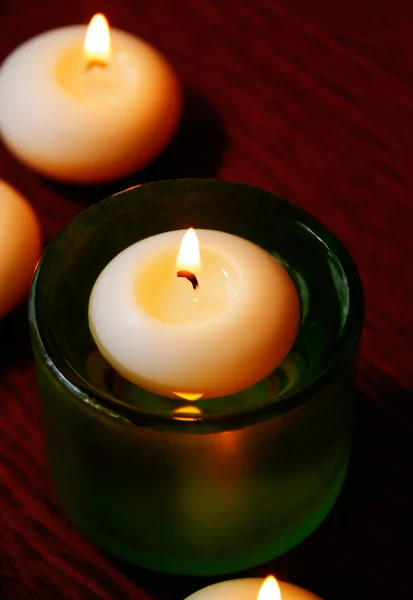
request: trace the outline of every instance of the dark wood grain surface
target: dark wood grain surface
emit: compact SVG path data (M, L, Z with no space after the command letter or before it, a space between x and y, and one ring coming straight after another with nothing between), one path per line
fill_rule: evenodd
M343 240L357 261L365 288L367 309L359 372L354 445L349 475L338 503L323 525L307 540L283 558L252 572L259 575L270 572L310 589L328 600L355 598L374 600L412 597L411 549L412 527L410 500L413 367L413 165L413 6L409 0L353 0L341 1L305 0L70 0L63 2L27 0L2 0L0 6L0 60L23 41L42 31L72 23L86 23L95 12L104 11L112 24L149 40L170 58L186 88L186 114L175 142L154 165L134 177L100 188L73 188L45 181L26 169L0 145L0 174L29 198L40 216L46 243L86 205L138 182L174 177L211 176L255 184L287 197L315 214ZM45 462L41 415L29 345L24 305L0 323L0 598L6 600L70 599L74 600L183 599L186 594L204 585L205 581L151 574L120 564L88 544L66 519L55 499Z

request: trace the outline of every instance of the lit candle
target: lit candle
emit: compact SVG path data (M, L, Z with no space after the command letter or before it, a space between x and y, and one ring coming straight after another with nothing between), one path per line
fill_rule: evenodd
M284 582L278 582L273 576L269 576L264 580L256 578L249 578L225 581L217 584L211 585L189 596L186 600L320 600L320 598L312 593L302 588L290 583Z
M0 179L0 318L17 306L27 293L35 267L41 253L41 238L39 222L32 208L25 198L13 187Z
M75 183L104 182L124 176L146 165L164 148L175 132L181 111L181 94L177 78L169 64L159 52L141 39L116 29L109 31L106 19L101 15L95 15L87 31L85 26L71 26L48 31L22 44L6 59L0 71L0 129L5 144L24 163L48 177Z
M190 230L184 235L184 231L173 231L157 235L135 243L115 257L100 274L92 290L89 306L89 321L90 329L99 350L113 368L130 381L153 392L170 397L178 396L193 400L228 395L246 388L268 375L287 355L293 344L299 327L300 305L298 294L290 277L280 263L264 250L251 242L227 233L209 230L198 230L200 245L194 231Z

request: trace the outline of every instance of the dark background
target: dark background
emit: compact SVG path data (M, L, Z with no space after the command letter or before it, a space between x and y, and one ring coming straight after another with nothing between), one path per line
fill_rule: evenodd
M413 597L410 540L413 532L407 491L410 480L410 438L412 434L413 238L413 5L410 1L310 0L93 0L52 2L29 0L0 0L0 60L23 41L44 30L73 23L87 23L95 12L103 11L113 26L124 28L152 42L169 57L187 89L186 115L176 141L152 167L124 181L97 188L73 188L45 181L23 167L0 145L0 176L16 186L32 202L41 219L46 242L86 205L138 182L172 177L211 176L255 184L282 195L311 211L345 242L358 264L365 287L367 308L355 405L355 439L349 475L337 505L321 527L299 547L277 561L253 572L262 575L272 572L319 594L327 600L355 599L375 600ZM0 323L0 597L5 600L70 599L76 600L143 599L149 595L176 600L201 587L206 581L151 575L119 564L88 544L65 518L55 500L44 459L41 416L29 346L24 305Z

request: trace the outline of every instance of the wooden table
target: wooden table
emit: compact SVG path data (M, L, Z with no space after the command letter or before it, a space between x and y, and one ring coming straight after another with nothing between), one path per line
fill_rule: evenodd
M124 181L92 189L67 187L41 179L18 162L0 146L0 174L31 200L41 219L46 243L83 208L104 196L140 182L172 177L213 176L255 184L285 196L315 214L345 242L357 262L365 287L367 309L359 372L354 447L349 475L337 505L321 527L296 549L272 564L254 570L255 574L273 573L310 589L328 600L355 598L370 600L412 596L409 566L411 514L407 492L410 475L409 449L412 432L411 392L413 387L413 264L413 65L413 7L403 0L329 2L321 0L181 0L37 2L33 0L2 0L0 11L0 61L19 43L44 30L77 22L86 23L96 11L104 11L112 24L148 39L171 59L187 89L187 109L180 133L168 151L148 169ZM180 599L206 582L151 574L120 564L89 545L69 523L56 502L45 463L41 416L23 306L0 323L0 597L4 600L72 599L77 600L142 599L151 597Z

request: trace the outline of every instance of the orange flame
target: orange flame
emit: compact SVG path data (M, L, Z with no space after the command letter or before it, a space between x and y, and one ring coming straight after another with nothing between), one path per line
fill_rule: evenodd
M271 575L266 577L260 589L256 600L282 600L281 593L278 583L275 577Z
M180 248L177 260L177 270L200 270L201 262L198 238L194 229L190 227L183 237Z
M84 53L89 63L96 63L105 65L109 62L111 54L111 42L108 22L105 16L99 13L95 15L90 22L86 34L84 44Z

